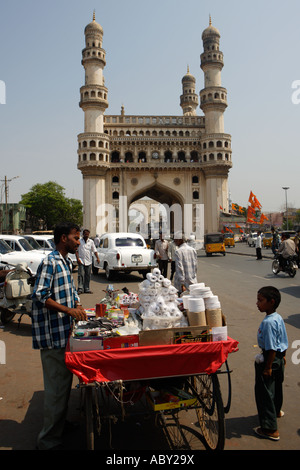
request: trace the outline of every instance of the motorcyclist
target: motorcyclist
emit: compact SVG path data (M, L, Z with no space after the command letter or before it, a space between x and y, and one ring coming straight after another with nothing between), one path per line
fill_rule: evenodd
M278 257L280 265L280 267L284 270L286 265L286 261L289 257L293 257L296 253L294 240L290 239L290 235L287 233L283 232L282 235L282 241L278 249Z

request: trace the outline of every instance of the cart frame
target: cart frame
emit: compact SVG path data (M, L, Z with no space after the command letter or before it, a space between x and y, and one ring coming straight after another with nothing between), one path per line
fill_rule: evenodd
M225 364L226 370L219 370L215 373L210 375L203 373L184 377L184 388L198 401L195 405L173 409L156 411L146 408L145 412L156 415L156 424L162 429L171 450L184 450L191 449L191 440L200 439L207 450L223 450L225 443L225 415L229 412L231 404L231 372L226 359ZM100 435L103 422L112 418L108 408L106 414L101 413L100 399L103 394L110 387L116 387L120 393L110 392L113 399L119 403L119 415L113 414L114 420L120 416L123 420L127 416L126 405L132 401L122 398L122 389L132 381L123 382L119 381L99 383L95 382L90 384L78 383L82 393L82 409L85 423L86 441L87 450L94 450L95 434ZM201 434L180 422L180 416L185 411L194 411ZM227 404L224 407L221 389L218 377L219 374L227 374ZM164 379L170 377L160 377Z

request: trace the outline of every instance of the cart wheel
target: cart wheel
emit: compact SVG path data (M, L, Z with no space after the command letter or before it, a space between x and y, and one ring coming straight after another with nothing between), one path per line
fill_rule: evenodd
M94 450L94 430L93 407L93 391L92 387L85 387L84 402L85 423L86 429L86 441L87 449L90 450Z
M193 376L193 385L199 397L199 401L200 407L196 409L197 418L206 443L206 447L210 450L223 450L225 442L225 425L224 410L220 388L218 377L214 374L210 375Z
M14 318L15 314L16 313L12 312L8 309L1 307L0 308L0 318L3 325L7 324Z
M166 418L162 412L158 417L157 424L162 430L167 442L168 449L175 450L203 450L203 439L200 433L189 427L181 424L178 418L170 417L166 419Z

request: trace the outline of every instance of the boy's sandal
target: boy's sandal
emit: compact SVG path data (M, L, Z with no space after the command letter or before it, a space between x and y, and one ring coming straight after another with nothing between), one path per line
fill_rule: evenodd
M284 411L280 410L280 411L277 416L277 418L280 418L284 416Z
M269 439L274 441L278 441L280 439L279 435L277 436L275 436L271 434L266 433L260 428L262 427L256 427L258 428L254 428L254 431L259 437Z

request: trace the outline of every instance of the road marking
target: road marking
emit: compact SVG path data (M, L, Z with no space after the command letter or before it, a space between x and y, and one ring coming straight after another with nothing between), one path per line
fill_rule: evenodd
M231 269L231 271L238 273L242 273L242 272L237 270Z
M254 275L250 276L253 277L254 277L265 280L265 278L260 276Z

